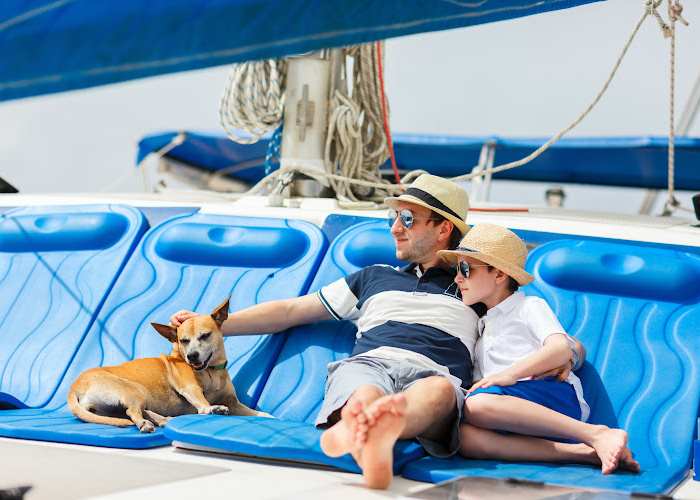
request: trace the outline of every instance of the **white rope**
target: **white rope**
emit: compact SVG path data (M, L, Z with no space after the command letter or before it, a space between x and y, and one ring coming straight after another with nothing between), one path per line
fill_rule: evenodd
M227 85L221 100L219 114L221 123L229 138L237 143L248 144L257 142L262 136L278 127L282 120L284 108L284 96L283 91L286 72L286 60L264 60L232 65ZM247 136L241 135L241 131L246 132Z
M683 7L678 0L668 0L669 25L663 30L665 36L670 38L670 59L669 82L669 128L668 151L668 183L667 198L662 213L663 216L669 216L681 205L675 196L675 60L676 22L681 21L687 26L687 22L682 16Z
M327 177L339 200L349 207L361 199L381 202L389 192L390 183L382 179L379 168L388 158L389 154L388 146L383 127L383 119L380 113L382 95L378 75L378 51L376 43L372 43L345 49L341 61L341 72L345 74L345 62L346 56L354 57L352 85L352 93L350 97L342 90L335 90L329 107L329 128L326 140L324 159L327 174L340 176L339 179ZM350 182L351 178L366 181L368 185Z
M359 195L351 186L359 186L370 189L369 197L379 201L383 196L374 193L378 190L388 194L401 192L407 183L425 171L419 170L410 172L403 177L400 184L391 184L381 178L377 168L387 160L388 149L382 126L382 119L379 115L381 94L377 80L376 54L372 43L351 49L351 54L356 58L353 73L353 94L351 98L340 92L334 92L329 113L329 129L325 150L326 173L298 167L287 167L278 169L261 180L246 193L241 193L235 197L257 194L280 176L295 172L328 179L341 202L352 203L358 200ZM673 109L673 98L675 54L675 20L688 24L681 16L682 8L678 0L669 0L671 27L664 22L657 10L663 0L646 0L644 12L628 38L606 81L591 103L571 124L556 134L531 154L519 160L452 178L453 182L488 176L525 165L538 157L585 119L606 93L633 41L647 17L652 16L656 18L664 34L668 33L672 40L671 57L671 100ZM669 138L669 200L673 199L674 147L673 110ZM244 119L237 122L236 128L243 128L254 136L260 136L256 128L262 129L258 122L249 117L250 127ZM275 98L267 101L277 103L283 108L283 95L268 90L268 94L274 94ZM222 102L222 118L232 99L227 91ZM281 117L281 109L280 116L266 131L276 127ZM256 116L254 108L249 108L252 116ZM235 140L231 131L227 129L231 138Z
M476 177L485 177L493 174L522 166L530 162L538 157L566 134L578 125L592 110L602 98L616 74L631 44L647 17L654 14L655 10L649 8L650 6L658 6L661 0L647 0L647 8L635 27L624 46L609 76L603 86L594 99L582 113L568 126L553 136L545 143L532 153L524 158L498 166L489 168L452 178L453 181L461 181L470 180Z

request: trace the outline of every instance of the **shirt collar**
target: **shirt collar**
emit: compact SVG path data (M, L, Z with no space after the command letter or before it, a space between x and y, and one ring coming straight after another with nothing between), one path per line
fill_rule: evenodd
M422 271L420 267L417 263L412 263L408 265L401 268L400 267L401 271L413 274L419 278L420 278L426 275L431 275L434 277L448 277L450 280L454 278L455 272L449 268L445 268L440 266L435 266L431 267L425 271Z
M509 313L524 300L525 296L522 292L516 291L511 295L497 305L487 311L486 317L493 317L497 315Z

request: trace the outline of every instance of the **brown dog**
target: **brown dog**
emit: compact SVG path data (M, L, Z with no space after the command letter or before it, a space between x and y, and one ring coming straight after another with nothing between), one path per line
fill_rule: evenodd
M224 414L254 416L271 416L247 407L238 400L228 371L221 326L228 316L228 299L210 314L190 318L177 328L152 322L153 327L164 337L174 344L170 356L162 355L158 358L147 358L130 361L117 366L93 368L82 373L72 386L68 396L68 405L75 416L87 422L123 426L136 425L141 432L154 432L154 424L163 426L171 416L194 413L205 414Z

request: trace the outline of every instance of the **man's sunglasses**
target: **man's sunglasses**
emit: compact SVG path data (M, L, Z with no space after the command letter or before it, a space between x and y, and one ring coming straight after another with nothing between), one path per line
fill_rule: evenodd
M395 209L390 209L388 213L388 221L389 227L393 227L396 220L398 218L404 228L409 229L413 226L416 220L440 220L435 217L418 217L414 216L410 209L403 209L399 211L393 210Z
M454 267L456 268L456 272L462 275L465 279L470 277L470 269L478 267L492 267L487 264L470 264L466 261L458 261Z

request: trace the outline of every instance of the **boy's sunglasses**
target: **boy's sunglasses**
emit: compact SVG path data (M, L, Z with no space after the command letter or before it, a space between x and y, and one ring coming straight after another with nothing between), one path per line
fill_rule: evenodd
M401 209L399 212L393 209L389 209L387 222L388 220L389 227L393 227L394 224L397 218L399 219L403 227L407 229L411 228L416 220L440 220L434 217L415 217L412 212L408 209Z
M461 274L465 279L470 277L470 269L478 267L491 267L487 264L470 264L466 261L458 261L454 267L457 273Z

